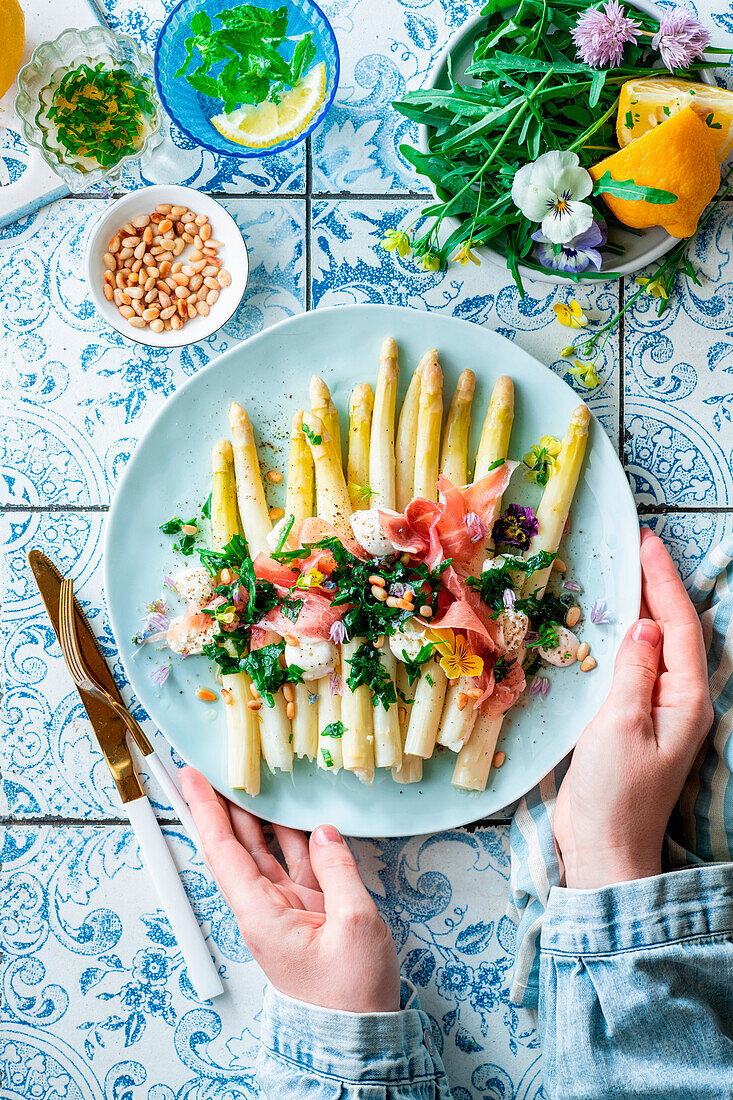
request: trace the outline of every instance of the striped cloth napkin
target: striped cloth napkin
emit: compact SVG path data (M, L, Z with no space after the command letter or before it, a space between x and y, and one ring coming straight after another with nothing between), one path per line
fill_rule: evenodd
M707 554L693 577L689 595L700 610L707 654L711 697L715 714L713 725L687 781L670 823L666 840L666 865L671 869L708 862L733 860L733 536ZM569 756L518 804L510 830L511 868L508 916L517 924L516 953L510 996L512 1003L536 1009L539 995L539 945L542 922L551 885L560 885L561 876L551 828L557 792L569 765Z

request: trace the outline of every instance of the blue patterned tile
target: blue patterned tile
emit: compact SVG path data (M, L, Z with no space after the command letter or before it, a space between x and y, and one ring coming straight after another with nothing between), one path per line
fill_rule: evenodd
M259 1095L253 1075L263 977L240 938L234 919L184 835L170 828L165 833L224 981L225 993L212 1002L200 1003L195 997L166 920L153 901L134 837L126 827L38 828L18 825L6 832L2 878L6 918L3 924L4 1013L0 1033L0 1063L8 1095L46 1100L98 1100L123 1096L138 1100L249 1100ZM508 1004L508 976L514 945L514 927L502 913L508 875L508 830L487 828L472 835L456 832L435 837L383 842L361 841L353 847L364 880L395 936L403 968L419 989L422 1005L430 1016L434 1039L445 1060L455 1096L463 1100L487 1100L487 1096L532 1100L541 1098L538 1041L530 1014Z
M702 285L680 278L668 309L659 318L656 300L643 293L628 310L625 328L625 402L627 459L639 502L647 504L727 506L733 504L733 284L728 271L733 246L733 204L725 203L693 240L687 252ZM640 288L627 279L625 289L626 300Z
M395 252L386 252L380 243L385 231L406 226L418 216L422 205L418 199L400 202L325 200L313 202L312 303L324 306L355 303L386 303L447 312L462 319L491 327L526 350L571 384L596 414L615 443L618 436L618 338L615 332L598 356L599 387L589 391L567 371L574 360L562 358L559 351L580 333L560 326L552 309L554 303L578 298L590 321L589 332L611 318L618 308L618 285L614 281L595 288L568 288L527 280L523 300L507 271L485 259L480 266L450 264L445 272L424 273L411 256L401 260Z
M398 152L399 143L415 143L418 130L390 106L409 89L422 87L430 69L452 34L483 5L475 0L411 0L381 5L377 19L368 0L326 0L322 7L334 26L341 56L341 77L336 99L323 125L313 138L313 186L315 192L382 193L407 190L429 191Z
M108 504L121 469L154 412L182 381L227 348L272 323L301 311L305 304L304 205L301 200L229 199L223 201L242 229L249 249L250 277L245 296L235 315L216 335L182 349L151 348L128 340L109 328L95 309L81 275L87 234L104 205L102 200L68 200L53 204L0 236L0 259L12 292L3 296L0 311L5 337L0 353L0 396L6 403L7 430L4 463L4 498L16 504Z
M142 168L136 167L124 174L121 186L125 191L156 183L181 183L211 192L242 194L254 192L276 192L302 195L305 191L305 150L303 144L285 153L254 160L220 156L198 147L173 124L166 119L163 142ZM101 5L112 28L130 35L152 58L162 23L178 0L149 0L143 5L136 0L103 0Z
M645 514L642 510L639 522L648 527L664 541L685 583L689 586L695 571L701 560L710 550L733 532L733 515L724 513L674 513L663 515Z

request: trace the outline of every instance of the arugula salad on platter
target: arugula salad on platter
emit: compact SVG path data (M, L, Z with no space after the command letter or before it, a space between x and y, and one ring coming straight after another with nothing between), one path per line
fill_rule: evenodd
M561 439L544 435L519 462L509 458L515 388L507 375L496 380L472 464L468 451L475 375L464 369L444 418L443 377L436 350L427 351L415 370L398 413L398 348L393 338L385 339L375 385L357 384L350 397L347 452L343 455L338 412L323 378L310 379L310 409L297 412L292 422L284 509L268 509L263 482L282 482L282 472L260 467L253 427L246 410L235 402L230 407L231 438L213 443L211 495L192 519L172 518L160 525L185 565L163 580L167 592L150 605L135 643L163 647L165 659L150 676L163 692L172 661L203 656L216 664L221 693L198 687L199 700L223 704L229 784L252 795L259 794L261 758L272 772L292 772L295 757L334 773L343 768L370 784L377 769L388 769L397 784L420 782L424 764L437 750L456 754L452 783L464 790L484 791L492 768L503 766L504 754L495 750L508 711L525 693L541 705L553 666L588 673L597 665L579 634L585 616L578 602L581 586L569 579L559 552L584 462L590 418L586 405L576 407ZM542 487L537 509L510 500L529 479ZM602 601L589 612L594 623L607 621ZM176 615L168 600L182 601Z

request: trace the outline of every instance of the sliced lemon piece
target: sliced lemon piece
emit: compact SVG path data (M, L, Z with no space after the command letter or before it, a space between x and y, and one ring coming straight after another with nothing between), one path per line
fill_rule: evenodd
M617 118L617 138L622 149L672 116L689 107L707 124L715 145L717 162L721 163L733 148L733 92L713 86L672 78L646 78L627 81L621 90Z
M311 68L299 84L285 94L278 104L267 100L255 105L247 105L227 114L223 113L213 117L211 121L215 128L227 139L238 144L254 148L267 148L293 138L303 131L319 109L324 99L326 87L326 69L324 63L319 63Z

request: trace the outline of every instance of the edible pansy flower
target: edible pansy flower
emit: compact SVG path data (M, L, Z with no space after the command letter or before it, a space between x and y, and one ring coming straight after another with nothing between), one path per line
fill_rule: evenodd
M590 619L593 624L598 625L608 624L610 620L608 612L607 602L604 600L594 602L590 611Z
M439 631L428 629L424 633L425 640L431 643L440 652L444 654L450 652L455 646L455 635L453 631L449 629Z
M336 620L331 626L329 633L329 640L335 644L340 645L349 640L348 632L342 620Z
M514 176L511 194L513 202L530 221L540 222L544 238L555 244L567 243L590 228L593 221L593 208L583 201L592 191L593 181L589 173L579 166L579 158L575 153L553 150L543 154L534 161L521 167Z
M555 472L555 461L561 449L560 441L550 436L543 436L538 443L531 448L523 457L524 464L527 468L527 476L532 476L537 483L542 486L546 485L549 479Z
M441 667L449 679L457 679L461 676L472 677L479 676L483 670L484 664L483 659L472 652L465 637L461 635L455 635L453 644L443 655L440 662Z
M504 512L494 524L492 535L494 543L512 546L523 551L528 548L532 537L537 534L539 527L538 521L531 507L526 507L512 504L508 506Z
M486 532L484 525L479 516L472 512L468 512L465 517L465 523L471 542L476 543L480 542L485 538Z
M568 368L568 373L581 379L585 388L592 389L596 387L600 384L600 378L597 372L595 361L584 363L576 359L573 367Z
M331 697L343 695L344 687L344 682L342 677L339 673L334 671L331 674L329 678L329 684Z
M313 568L298 578L295 587L300 588L311 588L320 587L325 579L325 574L317 569Z
M162 686L166 681L169 675L171 668L170 662L166 665L159 665L151 672L149 678L157 686Z
M407 257L411 250L411 246L408 234L402 230L389 230L384 235L381 242L383 248L388 251L396 251L401 258Z
M623 56L624 46L628 43L636 43L638 34L643 30L636 21L628 17L618 0L607 0L602 9L589 8L580 15L571 34L579 58L588 65L594 68L605 68L619 65Z
M579 273L592 266L600 272L602 264L602 256L599 250L607 241L607 229L595 218L590 227L571 240L559 246L553 244L545 235L541 229L532 234L532 238L538 245L533 251L540 263L546 268L571 273Z
M671 71L689 66L694 60L702 58L705 50L710 45L710 35L691 10L685 7L676 7L661 14L659 22L659 30L652 40L652 47L658 50L666 67Z
M470 262L480 267L480 259L472 250L472 241L468 240L462 244L452 259L465 267Z
M635 282L639 285L645 287L645 292L654 298L668 300L668 292L663 282L660 278L636 277Z
M556 303L551 307L556 314L558 320L563 326L573 328L580 329L586 327L588 323L588 319L578 301L574 300L567 302Z

